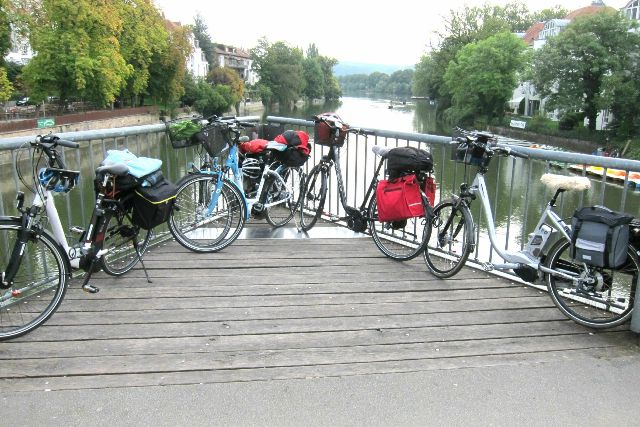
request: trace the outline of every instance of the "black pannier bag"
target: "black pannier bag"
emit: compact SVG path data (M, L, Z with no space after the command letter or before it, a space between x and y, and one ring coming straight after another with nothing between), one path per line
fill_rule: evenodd
M154 183L148 186L144 186L145 182L136 189L133 204L133 213L132 218L134 223L144 229L149 230L167 221L168 220L176 197L177 187L156 172L153 174L153 179L145 181L147 185L150 181Z
M598 267L611 268L620 268L627 260L627 249L629 241L629 225L634 218L630 215L616 212L602 206L586 207L576 210L572 219L572 231L571 254L574 260Z
M424 150L413 147L398 147L390 150L386 155L387 161L387 169L390 179L394 179L406 173L415 173L421 171L432 171L433 167L433 160L431 154Z

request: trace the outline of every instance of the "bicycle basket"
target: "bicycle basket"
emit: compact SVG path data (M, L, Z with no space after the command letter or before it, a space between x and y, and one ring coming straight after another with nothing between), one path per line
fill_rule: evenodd
M66 193L73 189L79 180L80 172L78 171L60 169L48 167L40 170L39 175L39 183L47 190L59 193Z
M452 159L456 162L474 166L487 167L490 161L490 157L488 157L486 152L482 147L478 147L465 142L454 144L452 152Z
M218 157L221 152L228 146L226 126L218 123L210 124L192 137L199 143L202 144L206 151L213 157Z
M314 143L319 145L330 146L336 146L341 147L345 142L347 134L348 125L344 124L338 116L333 113L325 113L317 117L318 119L322 118L326 120L316 120L314 127Z
M167 123L169 138L171 144L174 149L185 148L199 144L199 141L194 138L197 133L203 129L199 122L201 119L186 119L182 118Z

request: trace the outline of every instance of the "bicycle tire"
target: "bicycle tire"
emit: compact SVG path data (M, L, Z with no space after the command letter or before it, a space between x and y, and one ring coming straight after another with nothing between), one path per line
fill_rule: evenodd
M0 289L0 341L18 337L34 330L48 320L54 313L60 305L64 297L70 276L70 266L66 255L63 250L55 240L47 231L43 231L31 239L27 244L20 267L15 277L13 286L7 289ZM17 237L22 228L20 220L0 220L0 269L6 270Z
M300 221L301 229L306 232L312 229L322 214L327 194L327 171L319 165L315 165L305 181L304 189L300 198Z
M280 174L285 182L286 188L282 188L282 183L273 177L269 177L269 182L265 185L266 197L266 203L272 203L282 200L286 200L279 204L266 209L265 217L268 223L274 227L281 227L289 223L294 216L298 207L303 183L301 177L302 176L300 168L290 167L285 167Z
M549 252L546 263L547 267L554 270L561 270L566 273L586 277L593 277L597 279L595 286L586 284L580 290L573 281L557 277L549 273L546 274L548 291L553 302L562 313L577 323L595 329L610 328L621 324L630 319L634 304L637 279L640 272L640 262L632 246L628 246L628 257L626 263L621 268L616 270L590 267L586 270L584 264L574 262L570 254L570 242L564 239L557 242Z
M170 231L177 242L189 250L200 253L220 251L235 241L244 227L246 219L246 209L243 196L234 184L224 178L217 205L209 215L206 212L218 179L219 175L199 174L186 179L178 188L175 202L168 222Z
M463 204L456 205L452 200L445 200L435 206L434 211L433 229L427 246L422 254L430 272L438 278L448 278L457 274L464 266L473 248L473 234L474 226L472 216L467 206Z
M384 222L377 220L377 199L375 194L373 194L368 207L369 227L374 243L383 254L390 258L400 261L411 260L420 254L425 248L431 232L430 219L423 217L415 217L400 221ZM422 200L424 212L428 212L428 201L426 196L422 195Z
M104 272L112 276L119 276L128 272L138 263L139 259L134 242L137 242L138 250L142 256L148 247L152 234L151 230L145 230L132 223L131 208L127 209L119 209L115 212L105 215L104 220L108 222L104 238L103 249L108 249L108 251L101 259L101 265Z

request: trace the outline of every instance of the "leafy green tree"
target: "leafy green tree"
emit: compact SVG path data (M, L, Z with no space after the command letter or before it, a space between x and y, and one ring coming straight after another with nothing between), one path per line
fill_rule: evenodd
M438 90L435 86L435 66L436 68L435 60L431 54L426 54L421 57L420 61L416 65L412 85L413 94L417 96L427 96L431 98L438 98Z
M263 103L269 103L276 100L282 106L290 105L300 98L305 86L303 63L303 52L298 48L292 48L284 42L277 42L273 44L269 44L266 38L262 38L256 47L250 50L253 61L253 69L260 75L260 93L265 95L270 92L271 96L267 101L263 98Z
M122 97L129 98L132 105L136 104L138 100L142 103L148 88L150 73L149 69L154 58L167 51L169 38L165 26L163 17L150 0L120 0L119 8L122 21L122 31L119 37L120 51L131 70L126 82L126 86L123 90Z
M606 79L620 78L619 74L629 62L630 48L638 45L638 34L630 31L636 24L616 12L603 11L597 14L576 19L559 35L548 40L546 44L536 53L533 64L534 84L542 96L548 97L547 108L558 109L563 112L581 111L588 120L588 128L593 131L596 127L596 119L599 111L610 106L613 99L604 91Z
M4 58L11 46L10 35L11 37L11 32L10 21L8 11L8 0L0 0L0 66L4 65Z
M230 87L222 85L213 86L209 83L205 81L199 80L196 84L197 88L196 99L193 105L197 111L206 117L213 115L221 115L228 111L232 104L233 98Z
M198 41L200 49L202 50L211 70L217 66L216 59L215 46L208 32L208 28L202 16L198 13L194 18L194 23L193 32L194 38Z
M245 88L243 79L240 76L237 71L227 67L218 67L211 70L206 80L210 82L214 85L223 85L229 87L230 91L231 101L235 107L237 115L239 113L240 103L244 96Z
M333 73L333 69L338 62L335 58L319 55L317 55L324 78L324 82L323 89L325 100L335 100L339 99L342 93L337 79Z
M505 104L510 97L513 90L517 85L517 71L523 68L526 62L526 46L521 39L509 32L503 32L483 40L469 44L462 48L448 67L444 79L446 85L452 96L453 106L450 111L453 119L457 121L474 116L482 116L489 121L494 118L503 116Z
M192 49L189 40L190 29L187 27L179 26L171 29L168 33L168 39L167 48L162 51L154 51L152 61L149 67L149 81L148 92L155 103L173 107L184 94L184 89L183 84L187 73L186 64L186 59L189 55Z
M112 102L125 84L132 71L121 53L118 38L122 31L123 23L116 2L98 2L87 0L42 0L40 13L34 14L30 34L30 43L36 54L23 71L25 83L30 90L30 96L36 103L52 93L59 94L60 98L79 97L93 101L101 105L106 105Z
M323 98L324 94L325 78L319 61L317 56L307 56L303 62L304 76L306 84L303 93L306 98L310 100Z
M10 99L13 92L13 87L7 77L7 73L5 68L0 67L0 102L4 102Z

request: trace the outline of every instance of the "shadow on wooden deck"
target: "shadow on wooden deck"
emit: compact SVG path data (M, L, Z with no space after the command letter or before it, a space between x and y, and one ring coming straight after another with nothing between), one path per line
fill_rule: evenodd
M120 279L97 273L94 282L102 290L94 296L83 293L76 278L60 309L43 327L20 339L0 344L0 387L5 391L50 390L228 382L406 372L545 362L563 359L625 356L637 352L637 335L625 330L593 332L564 318L545 293L476 270L466 269L454 278L443 282L428 274L422 258L400 264L384 257L370 239L336 238L300 239L296 240L255 238L240 239L219 254L193 254L172 241L151 251L145 258L153 283L147 283L139 267Z

